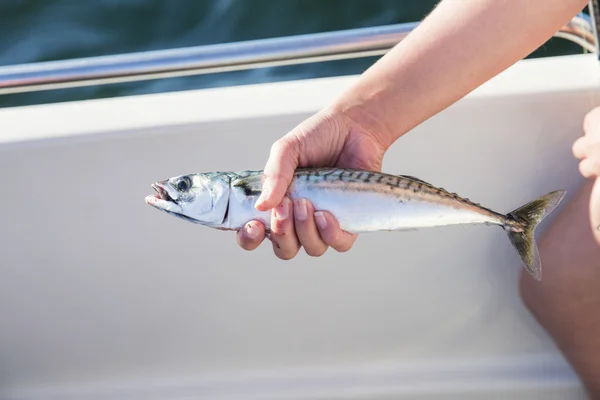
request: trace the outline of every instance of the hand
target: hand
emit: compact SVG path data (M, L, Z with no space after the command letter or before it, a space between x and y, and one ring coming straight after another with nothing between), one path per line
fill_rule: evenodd
M579 165L579 169L583 176L587 178L596 177L600 176L600 107L597 107L588 113L584 120L584 136L575 141L573 147L573 153L578 159L582 160Z
M271 238L274 252L280 259L292 259L303 246L309 256L322 256L330 246L340 252L350 250L356 239L356 235L341 230L335 218L327 212L316 212L311 204L304 199L298 199L293 203L285 195L296 167L319 166L331 166L366 169L380 171L384 154L387 147L376 135L368 132L356 122L341 112L325 109L306 120L273 144L265 169L265 178L262 194L257 201L256 208L263 211L272 210L272 227ZM238 245L247 250L253 250L261 244L265 237L265 226L257 221L251 221L237 233Z
M600 179L597 178L600 176L600 107L596 107L585 116L583 127L584 131L584 136L575 141L573 147L573 154L580 160L579 169L582 175L587 178L594 178L595 182L590 197L590 222L597 241L600 243Z

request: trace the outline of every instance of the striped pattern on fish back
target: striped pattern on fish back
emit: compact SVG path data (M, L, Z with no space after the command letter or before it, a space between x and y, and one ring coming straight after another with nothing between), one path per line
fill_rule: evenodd
M392 191L399 190L411 192L415 194L420 193L426 194L454 201L484 210L498 216L505 217L500 214L468 199L460 196L456 193L450 192L441 187L437 187L423 180L407 175L393 175L380 172L363 170L342 168L298 168L295 174L297 179L315 182L322 181L340 181L349 183L368 184L387 187Z
M484 207L477 203L417 178L405 175L393 175L380 172L356 169L329 167L315 167L311 168L298 168L295 172L295 180L315 183L324 182L343 182L354 184L352 190L373 190L404 195L408 192L417 195L422 194L457 202L466 205L488 212L498 217L505 218L503 215ZM263 174L263 170L248 170L228 173L232 181L236 181L235 186L242 187L248 195L253 194L257 196L260 192L261 181L259 177ZM360 184L365 186L361 189Z

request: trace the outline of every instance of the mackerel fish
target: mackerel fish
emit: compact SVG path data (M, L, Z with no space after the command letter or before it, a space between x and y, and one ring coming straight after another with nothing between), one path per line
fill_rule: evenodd
M338 168L298 168L288 188L287 195L290 199L304 198L312 203L316 211L327 211L335 217L343 230L353 233L405 230L463 224L475 224L496 225L504 229L528 272L537 280L541 280L542 269L534 234L535 227L563 200L566 191L558 190L546 194L506 214L499 213L417 178L405 175L393 175L374 171ZM268 233L270 229L271 211L257 211L255 203L261 193L263 180L263 170L234 172L211 172L182 175L159 181L151 185L156 193L145 198L146 203L164 212L187 221L222 230L238 230L251 220L257 220L263 223Z

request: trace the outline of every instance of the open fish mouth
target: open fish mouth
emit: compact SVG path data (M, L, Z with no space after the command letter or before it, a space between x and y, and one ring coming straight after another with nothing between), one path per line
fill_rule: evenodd
M151 185L151 186L156 192L156 193L155 197L160 200L170 201L174 201L165 189L160 185L156 183Z
M150 186L155 190L156 194L146 196L145 201L148 204L160 210L173 214L178 214L183 212L182 207L176 203L174 199L170 196L166 189L164 189L160 183L155 183Z

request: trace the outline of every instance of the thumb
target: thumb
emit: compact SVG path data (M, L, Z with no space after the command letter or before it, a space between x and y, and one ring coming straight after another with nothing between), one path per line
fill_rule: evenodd
M299 163L299 146L298 141L288 136L282 138L275 142L271 148L270 154L264 170L264 179L262 188L262 192L255 205L256 209L262 211L266 211L274 208L281 203L292 180L295 171Z

